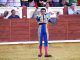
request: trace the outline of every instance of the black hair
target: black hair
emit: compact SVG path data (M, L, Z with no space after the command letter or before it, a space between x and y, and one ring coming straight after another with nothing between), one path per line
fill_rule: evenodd
M12 9L11 12L11 13L16 10Z
M41 8L41 12L43 10L47 11L46 10L45 8Z
M4 17L6 17L9 13L10 12L6 11L4 13Z
M28 2L32 2L34 0L28 0Z

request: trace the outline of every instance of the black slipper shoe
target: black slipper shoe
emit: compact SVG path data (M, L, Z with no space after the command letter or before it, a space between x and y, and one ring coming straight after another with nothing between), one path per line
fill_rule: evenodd
M52 55L45 55L45 57L52 57Z

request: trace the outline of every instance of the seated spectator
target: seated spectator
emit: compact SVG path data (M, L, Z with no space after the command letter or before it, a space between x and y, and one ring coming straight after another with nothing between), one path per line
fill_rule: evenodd
M37 4L38 8L39 6L39 0L34 0Z
M79 4L78 3L77 4L78 0L69 0L69 5L72 5L74 3L75 5Z
M38 7L45 7L46 3L49 2L51 7L52 5L52 1L50 0L34 0L37 4ZM30 1L31 0L29 0L29 1Z
M6 6L7 0L0 0L0 6Z
M13 8L13 10L11 10L11 15L7 18L9 19L16 18L20 18L17 14L16 16L16 12Z
M62 3L61 1L60 6L68 5L67 6L69 5L67 1L66 0L62 0Z
M5 19L9 18L7 17L9 13L10 12L6 11L4 13L4 17L3 15L4 19Z
M48 8L50 7L50 3L48 2L46 2L45 9L46 7L46 12L47 14L51 14L51 11L50 13Z
M33 1L37 2L38 7L44 7L45 3L46 5L47 0L35 0Z
M6 6L15 7L20 7L21 5L21 4L20 0L7 0Z
M5 19L7 19L7 17L9 13L10 12L6 11L4 13L0 15L0 18Z
M27 6L28 7L29 6L28 1L29 0L21 0L21 6Z
M53 8L53 4L52 1L48 1L51 8L52 6Z
M60 7L60 2L59 4L60 0L52 0L53 6L56 7Z
M48 7L50 7L50 5L48 1L45 6L48 10Z
M44 7L46 4L47 0L40 0L39 2L40 6L38 7Z
M80 15L80 10L77 10L76 13Z
M38 7L37 2L34 0L29 0L29 7Z
M53 6L51 1L48 2L47 1L44 7L52 7Z
M73 3L70 7L69 9L68 7L68 14L76 14L75 5Z

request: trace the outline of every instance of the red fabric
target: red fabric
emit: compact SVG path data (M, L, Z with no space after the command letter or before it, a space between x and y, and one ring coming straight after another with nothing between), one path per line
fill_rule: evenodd
M80 7L80 0L78 0L78 4Z
M42 46L39 46L39 51L41 55L42 53Z
M48 55L48 47L44 47L45 49L45 55Z
M37 2L35 2L35 7L38 7Z

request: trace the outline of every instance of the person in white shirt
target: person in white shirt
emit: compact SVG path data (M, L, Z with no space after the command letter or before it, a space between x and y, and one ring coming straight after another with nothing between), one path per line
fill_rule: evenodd
M35 4L34 0L30 0L29 3L29 7L34 7L35 5Z
M69 9L68 7L68 13L69 15L76 14L75 5L73 3L70 7Z
M13 7L17 7L21 6L21 4L20 0L7 0L7 6Z

